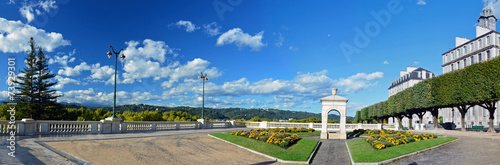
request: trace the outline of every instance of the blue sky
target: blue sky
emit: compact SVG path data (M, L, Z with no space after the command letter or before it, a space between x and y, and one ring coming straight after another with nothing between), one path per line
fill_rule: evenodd
M452 4L445 1L402 0L374 1L238 1L215 0L211 1L98 1L43 0L36 1L2 0L0 6L0 66L5 69L0 76L7 82L7 57L16 58L17 69L22 69L30 36L34 38L37 44L43 48L51 59L49 68L56 76L58 94L64 95L57 101L90 105L113 106L113 76L114 60L107 58L106 54L111 44L116 50L125 49L126 60L118 62L118 93L117 100L119 105L139 103L169 106L201 106L201 94L202 82L197 78L201 72L208 73L209 80L206 85L205 106L214 107L273 108L320 113L321 107L319 99L331 94L330 88L339 88L339 94L349 99L348 115L354 116L356 110L387 99L389 84L399 77L399 72L409 66L421 67L440 75L442 61L441 54L454 47L455 36L474 38L476 24L482 8L486 5L491 6L498 18L500 4L496 1L459 1ZM0 83L0 100L7 100L7 83Z

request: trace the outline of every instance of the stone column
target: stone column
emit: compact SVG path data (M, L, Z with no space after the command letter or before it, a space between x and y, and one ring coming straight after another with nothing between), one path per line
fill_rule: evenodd
M320 139L328 139L327 123L328 117L328 110L325 114L325 112L323 109L322 116L322 125Z
M341 114L340 119L340 139L344 139L348 138L346 136L346 118L345 109L343 112L345 113L340 112L340 116Z

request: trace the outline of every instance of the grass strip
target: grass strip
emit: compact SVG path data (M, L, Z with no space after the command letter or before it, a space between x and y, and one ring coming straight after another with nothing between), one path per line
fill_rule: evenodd
M363 162L378 162L404 155L421 150L435 146L441 144L457 139L459 138L451 137L438 136L438 138L409 143L404 145L394 146L380 150L375 149L363 139L352 140L348 141L349 146L354 162L360 163Z
M291 134L293 134L291 135L296 134L300 136L298 137L303 136L319 136L321 133L321 131L316 131L312 132L286 132Z
M309 157L313 151L319 141L312 139L303 138L293 145L287 149L284 149L276 145L271 144L260 141L239 136L230 135L229 133L213 133L211 135L228 141L248 148L280 159L292 161L307 161Z

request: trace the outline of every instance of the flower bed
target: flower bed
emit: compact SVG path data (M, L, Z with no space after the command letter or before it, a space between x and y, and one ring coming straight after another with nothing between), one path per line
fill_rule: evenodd
M396 146L413 142L418 141L436 138L438 137L433 134L413 134L412 132L408 131L402 131L382 130L366 130L366 133L371 134L366 140L371 146L378 150L383 149L389 147Z
M269 129L256 129L249 131L234 131L229 134L237 136L242 136L253 139L272 144L277 145L281 147L288 147L296 143L300 138L299 136L295 134L291 134L292 132L296 133L297 132L313 132L316 130L309 128L310 129L298 128L288 128L282 129L276 128L273 128Z

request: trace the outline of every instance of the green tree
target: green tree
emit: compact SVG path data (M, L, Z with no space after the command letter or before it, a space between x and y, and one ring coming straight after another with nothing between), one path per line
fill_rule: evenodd
M51 106L56 106L50 108L59 108L56 102L59 96L55 94L55 90L49 89L53 86L57 84L57 82L49 80L56 76L50 72L48 68L46 55L43 51L41 47L35 47L35 42L32 37L29 43L30 43L30 49L26 58L25 59L26 65L21 72L21 74L13 82L17 84L19 92L14 96L18 99L17 102L24 106L20 110L24 117L30 117L34 119L44 119L48 116L54 116L52 115L48 115L44 113L46 107ZM38 48L38 54L35 52ZM58 113L55 110L54 113Z

